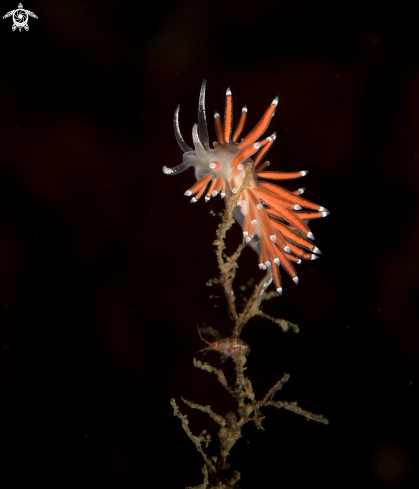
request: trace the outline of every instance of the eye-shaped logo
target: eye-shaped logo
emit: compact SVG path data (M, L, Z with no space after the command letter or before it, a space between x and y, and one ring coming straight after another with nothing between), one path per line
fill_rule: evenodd
M3 16L3 19L7 18L11 16L13 21L12 30L15 31L18 27L20 32L23 27L27 32L29 29L28 22L29 16L38 19L38 17L32 12L28 10L23 9L22 3L19 3L18 8L15 10L10 11Z

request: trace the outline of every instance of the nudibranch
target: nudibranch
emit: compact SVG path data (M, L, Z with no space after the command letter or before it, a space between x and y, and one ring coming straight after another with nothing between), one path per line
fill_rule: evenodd
M326 209L301 197L305 189L301 188L295 191L289 191L272 183L259 180L278 181L295 179L307 175L307 171L288 172L266 171L270 163L264 159L276 138L276 132L264 139L257 141L266 131L275 112L278 102L278 96L274 99L257 125L245 137L238 141L244 127L247 115L247 106L243 107L237 127L233 133L233 105L231 89L227 89L223 124L220 114L215 112L215 125L218 142L213 142L213 150L209 145L209 138L206 121L205 102L206 79L204 80L200 91L198 114L198 124L194 124L192 131L194 149L188 146L181 134L179 124L179 105L176 109L174 117L174 129L177 142L184 153L182 163L172 168L163 167L163 173L170 175L177 175L193 165L197 182L185 192L185 196L192 196L191 202L197 202L204 194L206 202L220 193L222 198L237 193L243 182L248 162L252 162L252 174L249 187L244 190L233 212L234 219L241 225L245 242L257 252L259 257L259 268L265 270L269 268L278 293L282 294L282 288L279 267L283 267L297 285L298 279L293 263L301 263L301 259L315 260L321 252L311 241L314 237L307 224L309 220L324 217L329 213Z

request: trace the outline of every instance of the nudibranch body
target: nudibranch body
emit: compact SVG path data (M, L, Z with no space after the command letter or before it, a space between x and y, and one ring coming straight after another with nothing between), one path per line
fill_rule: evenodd
M279 269L280 265L289 273L295 283L299 281L292 262L301 263L301 259L316 260L321 251L309 240L315 238L306 224L308 220L324 217L329 213L326 209L299 196L304 192L303 188L292 192L271 183L258 181L260 179L277 181L294 179L306 175L308 171L290 172L277 172L265 171L270 163L263 160L276 138L275 133L265 139L257 141L267 129L278 105L278 96L274 99L260 121L246 137L238 141L244 127L248 109L244 105L236 130L232 132L233 108L231 89L227 88L224 120L224 124L219 114L215 112L215 123L218 142L213 143L214 148L210 149L205 110L205 98L206 80L204 80L200 92L198 116L198 123L193 126L192 133L194 149L188 146L182 137L179 126L179 105L175 111L174 126L177 142L184 153L182 164L172 168L163 167L163 172L170 175L179 174L193 165L197 182L184 194L192 197L191 202L197 202L204 194L206 202L220 192L222 197L238 192L245 177L247 163L252 162L252 174L249 187L243 191L239 202L233 213L234 219L242 226L244 241L258 253L261 269L270 268L277 291L282 294L282 289Z

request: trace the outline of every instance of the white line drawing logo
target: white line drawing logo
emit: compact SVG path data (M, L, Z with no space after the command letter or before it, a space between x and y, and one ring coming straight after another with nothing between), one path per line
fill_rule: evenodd
M19 33L23 27L27 31L29 30L28 21L29 16L38 19L38 17L32 12L28 10L23 9L22 3L18 3L18 9L10 11L3 16L3 19L7 18L12 16L13 23L12 30L15 31L19 27Z

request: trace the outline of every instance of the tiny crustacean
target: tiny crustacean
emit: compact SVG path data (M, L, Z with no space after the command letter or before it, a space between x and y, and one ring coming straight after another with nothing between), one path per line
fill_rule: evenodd
M235 337L223 338L217 338L216 341L210 342L202 338L199 328L198 330L200 337L208 346L196 353L204 351L217 351L221 354L223 364L228 358L237 359L243 353L246 357L250 352L250 348L248 344L239 338ZM216 330L211 329L212 332Z

